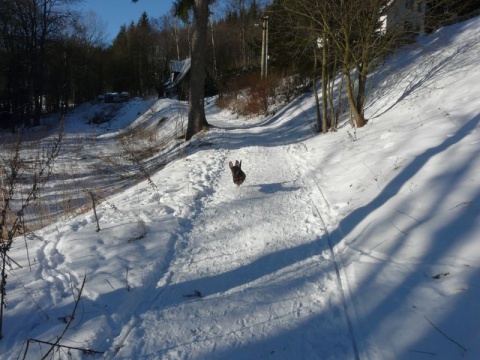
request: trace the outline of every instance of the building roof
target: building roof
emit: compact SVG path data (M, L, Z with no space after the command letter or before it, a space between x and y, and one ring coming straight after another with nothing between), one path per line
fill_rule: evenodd
M177 74L173 79L173 80L168 82L165 84L167 89L170 88L174 88L177 84L181 82L186 75L190 69L191 64L191 60L192 59L188 58L184 60L171 60L170 64L171 72L173 73L177 73Z

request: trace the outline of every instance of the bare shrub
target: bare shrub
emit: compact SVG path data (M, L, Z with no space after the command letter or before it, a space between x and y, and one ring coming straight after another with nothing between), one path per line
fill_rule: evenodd
M268 78L263 80L255 73L248 73L237 77L228 84L223 92L219 97L217 104L219 107L228 109L243 116L247 116L264 115L268 114L271 105L278 102L280 93L276 90L280 83L280 77L274 73L270 74Z
M175 137L178 138L184 138L186 134L187 124L187 116L186 112L178 112L174 119L175 129Z
M59 126L57 137L53 139L46 138L39 146L39 150L33 158L29 157L31 150L22 153L23 148L32 146L18 133L17 138L8 151L3 153L4 157L0 159L0 168L2 168L2 199L0 211L0 258L0 340L3 335L3 313L6 303L7 268L13 261L8 254L13 243L14 238L28 230L26 216L28 208L35 204L40 197L41 190L45 187L53 171L54 163L59 154L61 144L63 137L63 126Z
M225 109L229 109L232 102L235 97L233 94L227 94L220 94L218 98L217 97L216 105L220 108Z
M277 98L279 98L280 102L284 104L288 104L301 94L302 94L310 90L310 82L303 78L299 75L293 75L280 78L277 87Z

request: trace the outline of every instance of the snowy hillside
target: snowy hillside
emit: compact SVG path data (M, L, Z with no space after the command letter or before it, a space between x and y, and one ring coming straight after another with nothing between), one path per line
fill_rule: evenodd
M207 118L215 127L189 144L179 142L162 150L164 154L181 148L182 155L151 175L151 180L120 190L97 209L101 230L97 233L93 212L67 218L37 232L38 237L27 242L33 269L29 269L24 239L16 241L10 256L18 262L9 273L3 338L0 342L0 359L40 359L68 326L56 349L47 358L64 359L309 359L480 359L480 98L480 18L442 29L395 55L375 74L366 113L369 123L355 132L346 125L336 133L312 135L313 97L309 93L267 119L245 120L221 111L209 103ZM95 127L84 124L91 108L78 109L67 121L67 135L93 134L100 143L84 147L85 156L94 160L101 148L114 155L116 132L130 124L147 127L152 132L166 131L157 125L164 117L180 121L182 105L163 99L155 103L131 102L109 124ZM240 188L233 184L228 162L241 159L247 178ZM157 157L153 155L149 169L156 169ZM75 301L86 276L79 302ZM66 153L60 159L72 161Z

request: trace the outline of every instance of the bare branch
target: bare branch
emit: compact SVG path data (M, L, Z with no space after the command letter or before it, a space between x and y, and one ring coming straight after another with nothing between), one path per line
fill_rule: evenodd
M425 316L423 317L441 334L450 341L459 347L464 351L465 351L466 353L467 349L461 345L457 342L447 335L434 324Z

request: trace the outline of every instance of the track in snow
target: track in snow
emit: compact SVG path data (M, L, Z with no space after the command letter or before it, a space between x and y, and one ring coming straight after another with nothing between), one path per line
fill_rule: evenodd
M195 166L196 159L205 159L205 155L197 154L191 157L193 163L191 175L192 184L202 183L203 191L199 191L197 215L193 221L192 231L177 243L175 253L168 270L158 284L157 294L151 303L138 307L129 323L111 347L116 359L128 359L134 357L140 359L183 359L187 358L204 359L258 359L272 357L284 359L301 358L315 359L354 358L357 350L352 349L351 337L336 276L335 265L329 249L323 222L316 206L311 200L311 188L306 183L297 163L284 147L265 147L249 146L236 151L214 150L210 158ZM243 168L247 175L247 181L240 188L233 184L228 166L228 160L243 159ZM144 338L143 342L134 347L128 346L122 349L120 344L128 344L130 334L134 338ZM198 291L203 297L192 296Z

